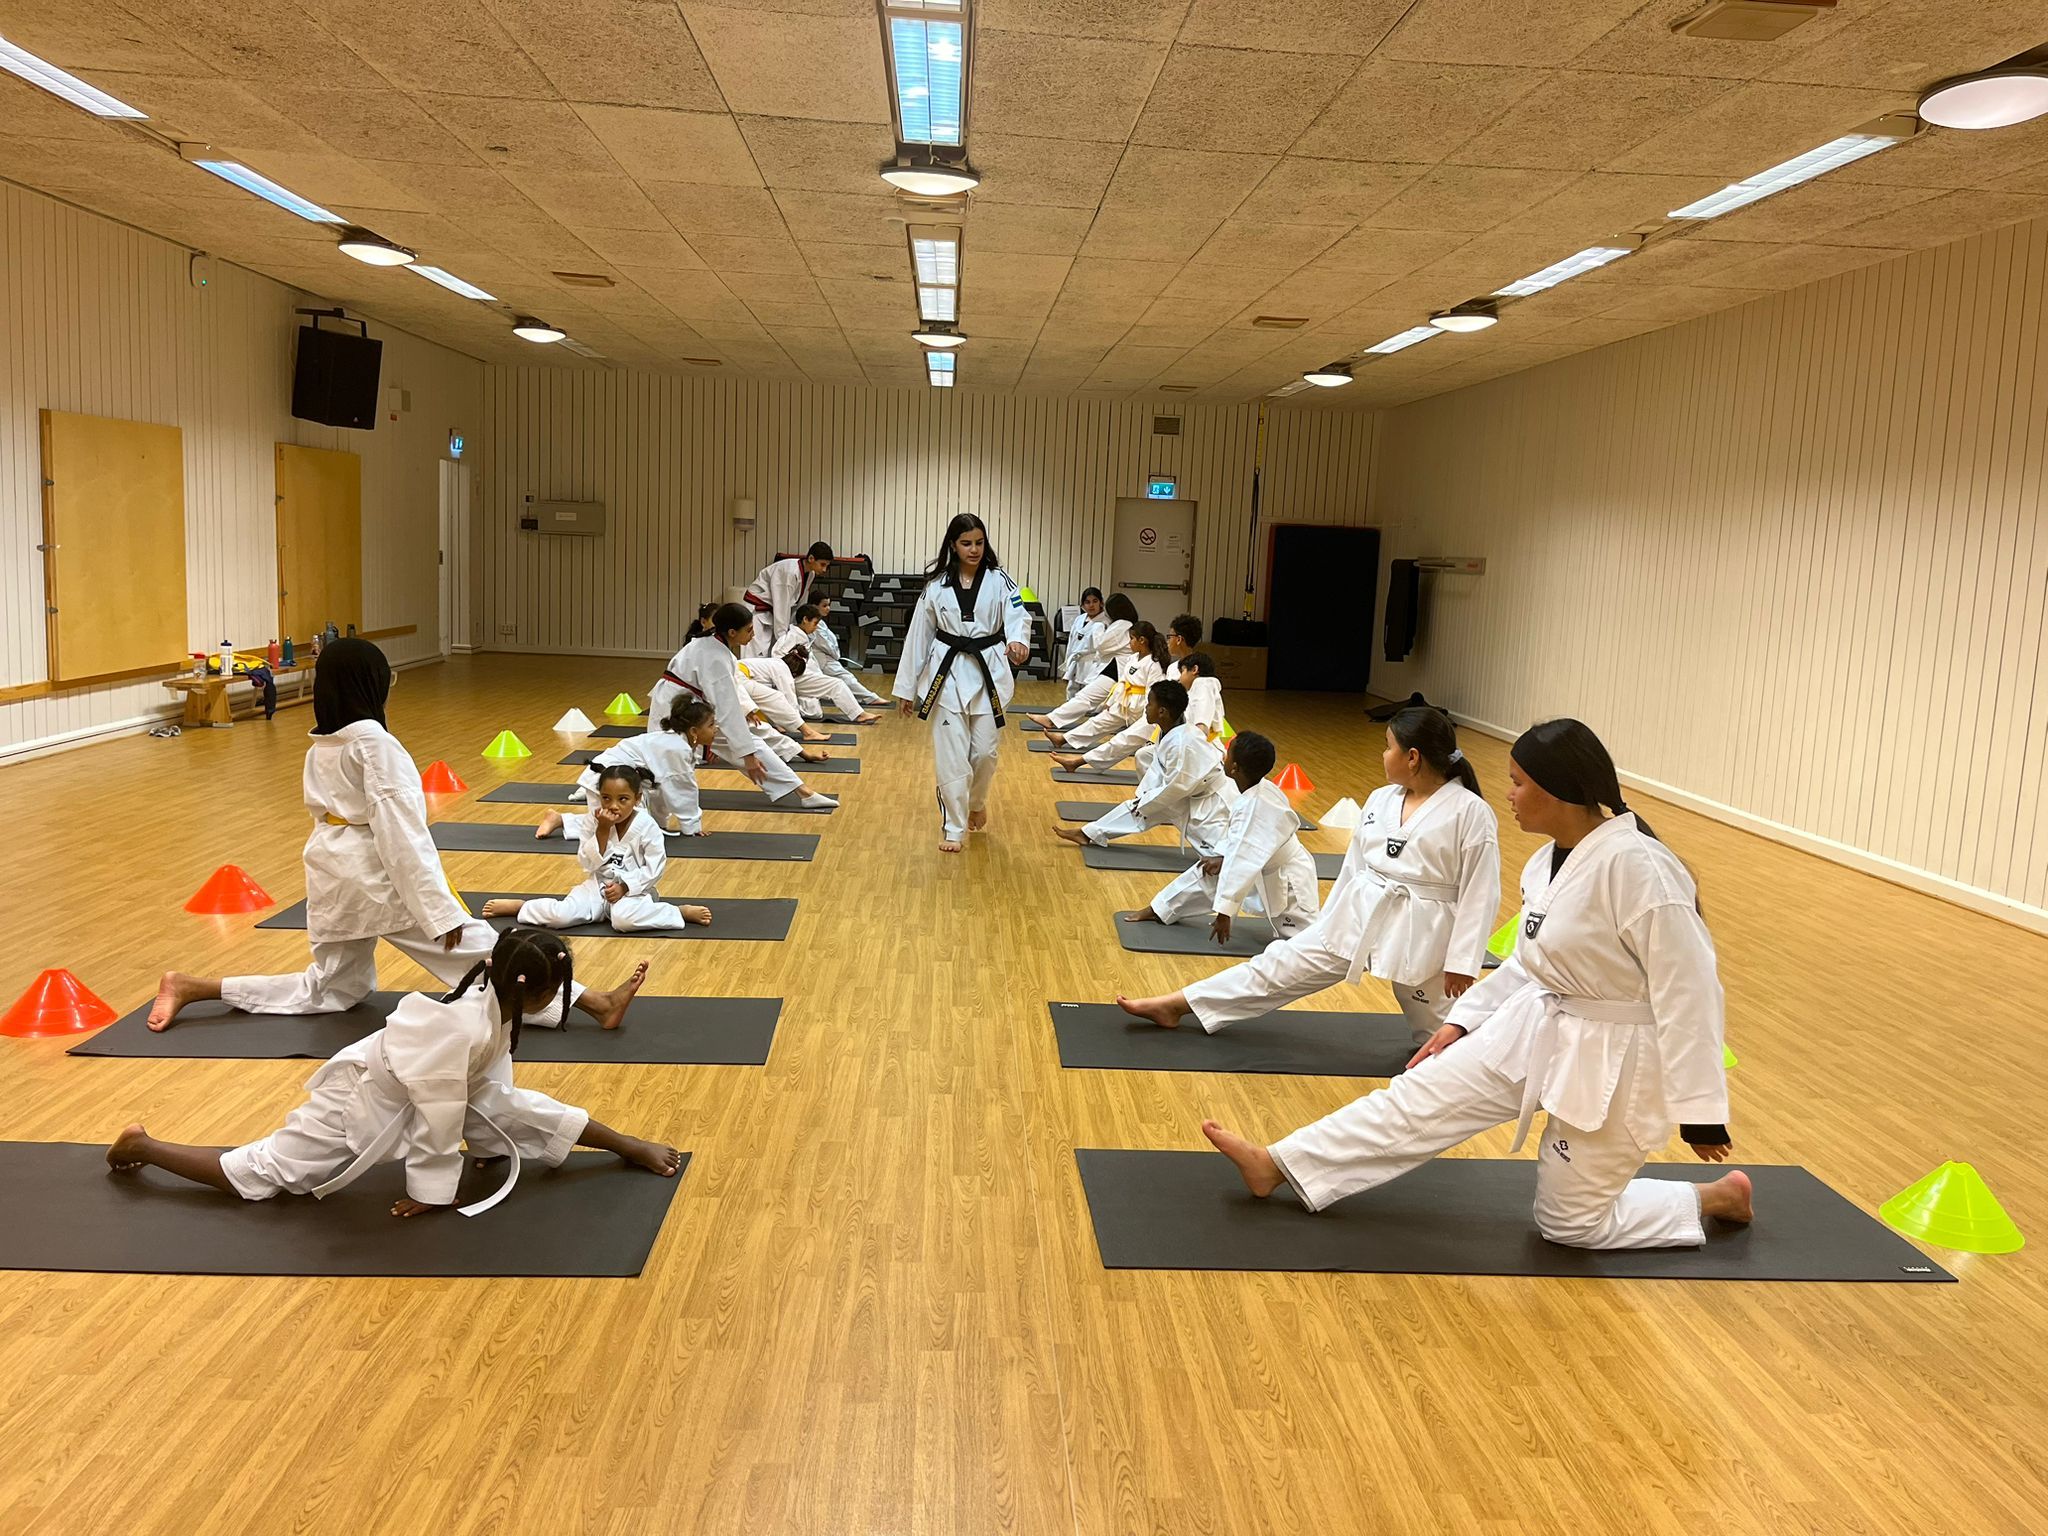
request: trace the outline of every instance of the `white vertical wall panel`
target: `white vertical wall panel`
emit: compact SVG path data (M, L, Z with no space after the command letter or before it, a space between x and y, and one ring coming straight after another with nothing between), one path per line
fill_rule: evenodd
M183 430L186 479L188 602L192 649L267 643L275 627L274 444L283 441L354 451L363 457L365 627L416 626L416 634L383 642L395 661L414 659L437 650L438 460L451 427L474 433L479 416L480 363L401 332L372 327L384 343L383 380L410 389L413 410L366 433L319 427L289 415L292 344L301 297L282 285L222 263L204 293L189 286L184 248L0 181L0 594L0 689L46 678L38 410L46 408L175 424ZM0 756L115 729L165 708L171 696L154 680L0 704Z
M1858 271L1387 414L1376 507L1396 554L1480 554L1490 562L1483 578L1432 577L1424 639L1408 665L1377 669L1380 691L1422 690L1466 717L1510 733L1547 714L1576 713L1600 731L1625 769L1721 815L2037 926L2048 927L2048 671L2042 654L2048 589L2048 329L2048 220L2036 220Z
M670 654L699 602L749 580L771 556L825 537L841 553L867 552L882 570L912 570L932 558L949 516L966 509L983 515L1004 565L1051 606L1107 579L1115 499L1140 494L1152 472L1174 474L1199 508L1194 608L1206 618L1238 615L1244 579L1255 432L1255 410L938 391L891 391L617 372L490 367L484 383L486 457L476 494L484 562L482 643L506 648ZM1263 498L1264 521L1368 523L1377 415L1280 408L1270 411ZM605 502L609 529L603 538L539 536L516 527L527 498ZM731 501L752 498L759 523L750 535L732 531ZM1184 418L1180 437L1154 436L1153 416L1170 409Z

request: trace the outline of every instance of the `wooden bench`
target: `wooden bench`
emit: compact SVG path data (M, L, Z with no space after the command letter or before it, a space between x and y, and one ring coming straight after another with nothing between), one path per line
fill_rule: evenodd
M227 727L235 724L235 702L229 691L236 684L248 685L248 695L239 702L249 706L241 712L246 716L260 711L260 695L246 674L196 676L189 673L163 679L163 687L183 696L182 724L187 727ZM310 700L313 666L279 667L273 672L278 686L280 708Z

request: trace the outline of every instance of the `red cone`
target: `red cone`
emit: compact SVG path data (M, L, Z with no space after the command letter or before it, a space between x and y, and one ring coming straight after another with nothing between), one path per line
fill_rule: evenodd
M113 1009L88 990L66 969L45 969L0 1020L0 1034L23 1039L89 1032L112 1022L117 1016Z
M1297 763L1288 763L1275 779L1276 786L1289 796L1305 795L1314 791L1314 786Z
M273 905L273 899L239 866L225 865L216 870L184 906L187 912L205 915L230 915L252 912Z
M427 794L452 794L465 792L469 787L452 770L446 762L438 760L430 764L422 774L422 787Z

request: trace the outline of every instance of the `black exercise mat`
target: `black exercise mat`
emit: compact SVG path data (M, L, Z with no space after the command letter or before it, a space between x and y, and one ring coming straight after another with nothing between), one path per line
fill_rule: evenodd
M646 734L650 727L645 723L635 725L606 724L586 733L593 738L616 739L624 739Z
M640 994L634 1001L622 1027L606 1031L588 1016L572 1011L567 1027L549 1028L528 1024L520 1036L519 1062L565 1063L762 1065L766 1063L779 1015L781 999L663 997ZM147 1030L147 1002L69 1050L74 1056L233 1059L326 1059L379 1028L406 993L379 991L348 1011L313 1015L247 1015L216 1001L191 1004L165 1032Z
M1274 940L1275 934L1266 919L1242 915L1233 919L1230 941L1219 945L1211 936L1209 920L1171 924L1155 922L1126 922L1121 911L1110 916L1123 949L1131 952L1173 954L1219 958L1247 958L1258 955Z
M498 1206L471 1219L450 1210L404 1220L392 1217L389 1207L405 1193L402 1163L382 1164L326 1199L291 1195L255 1203L151 1169L112 1173L99 1144L0 1142L0 1180L9 1191L7 1220L0 1224L0 1269L172 1274L408 1277L632 1277L641 1273L689 1162L672 1178L624 1165L610 1153L578 1150L557 1170L526 1163L514 1191ZM503 1178L500 1164L466 1166L458 1199L468 1203L490 1195Z
M1279 1010L1234 1024L1215 1034L1206 1033L1191 1015L1176 1029L1166 1030L1126 1014L1114 1004L1055 1002L1048 1004L1063 1068L1293 1074L1322 1076L1386 1078L1400 1073L1416 1050L1406 1018L1399 1014Z
M664 841L668 858L689 860L812 861L820 839L815 835L758 832L712 831L698 836L666 835ZM434 844L441 851L521 853L575 855L578 843L563 837L536 838L530 825L513 823L436 822L431 827Z
M843 758L829 758L821 762L792 761L790 766L802 779L821 774L860 774L862 761L857 757ZM742 772L743 770L718 759L699 765L697 772Z
M1591 1252L1552 1244L1535 1232L1532 1215L1536 1161L1439 1158L1387 1184L1310 1216L1285 1185L1264 1202L1251 1197L1230 1161L1215 1152L1086 1150L1075 1153L1104 1267L1115 1269L1282 1271L1775 1281L1950 1282L1953 1276L1799 1166L1737 1164L1754 1180L1759 1221L1747 1228L1710 1223L1704 1248ZM1723 1167L1656 1164L1644 1168L1645 1176L1703 1183L1721 1175Z
M571 752L558 762L557 766L587 766L603 757L603 749L581 749ZM858 737L848 732L833 732L822 741L811 744L822 746L852 746L858 744ZM645 734L635 729L627 734L634 735Z
M1120 841L1103 846L1084 844L1084 865L1092 869L1178 873L1191 866L1199 856L1193 849L1170 845L1148 845ZM1341 871L1344 855L1330 853L1311 854L1319 880L1335 880Z
M703 904L713 911L712 925L689 925L682 929L645 931L622 934L605 923L595 922L554 930L565 935L626 938L635 940L706 939L785 941L798 904L795 898L758 899L693 896L661 896L672 904ZM561 892L462 891L459 897L472 913L480 912L485 903L501 897L521 900L560 896ZM262 929L305 930L307 904L302 900L256 925ZM514 925L515 919L509 916L489 920L501 931Z
M513 781L498 786L480 797L480 802L547 805L565 813L582 809L586 801L574 783L543 783L527 781ZM772 800L759 790L699 789L699 809L813 815L830 814L830 807L803 807L794 796L782 801Z
M1093 822L1125 801L1062 801L1056 802L1056 813L1061 820L1072 822ZM1318 825L1297 811L1301 831L1318 831Z
M1108 769L1088 768L1077 770L1054 767L1051 772L1052 781L1063 783L1086 783L1125 786L1134 786L1141 782L1141 771L1134 769L1112 768Z

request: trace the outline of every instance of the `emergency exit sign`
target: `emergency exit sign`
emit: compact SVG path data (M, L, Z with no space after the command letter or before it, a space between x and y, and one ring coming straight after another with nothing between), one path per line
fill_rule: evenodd
M1146 496L1150 499L1160 499L1164 500L1177 498L1177 479L1170 477L1153 477L1147 483Z

